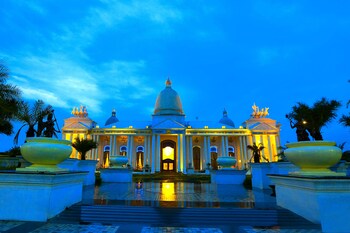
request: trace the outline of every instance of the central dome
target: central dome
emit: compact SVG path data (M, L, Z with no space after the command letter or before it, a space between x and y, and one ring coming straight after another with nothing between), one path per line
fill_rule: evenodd
M154 110L154 115L184 115L180 98L177 92L171 88L171 82L169 78L166 82L166 88L162 91L160 93L157 98Z

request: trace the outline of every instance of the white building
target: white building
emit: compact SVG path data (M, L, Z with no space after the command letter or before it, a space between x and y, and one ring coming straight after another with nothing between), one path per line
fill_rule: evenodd
M87 117L87 112L85 107L73 110L73 117L66 119L62 131L63 138L72 141L77 137L94 139L98 144L98 148L91 151L87 154L87 159L99 160L99 167L108 167L108 155L124 155L128 157L130 165L136 170L142 170L147 164L153 174L155 172L172 171L186 173L188 168L192 168L196 171L202 171L208 168L208 162L213 169L217 169L217 156L236 156L238 169L245 169L251 157L251 152L247 150L247 145L262 143L265 148L261 153L271 161L276 161L277 149L280 144L280 133L279 124L274 120L267 118L268 108L260 110L254 103L252 116L239 127L235 127L234 123L228 116L225 109L221 118L217 122L201 121L186 121L179 94L171 87L171 82L168 78L165 88L157 97L151 121L124 122L117 120L116 111L112 110L112 115L106 122L104 127L100 127L91 119ZM78 153L74 150L70 158L78 158Z

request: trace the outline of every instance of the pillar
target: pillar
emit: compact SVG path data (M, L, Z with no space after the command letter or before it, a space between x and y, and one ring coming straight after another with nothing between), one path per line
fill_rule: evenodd
M155 159L156 157L155 161L156 165L155 163L156 167L156 172L160 172L160 163L161 157L160 159L161 154L160 149L161 151L160 140L160 135L157 135L156 138L156 154Z
M151 156L152 154L151 163L152 163L151 168L151 172L154 173L155 171L155 158L156 154L155 156L156 152L155 154L156 140L156 135L152 135L152 152Z

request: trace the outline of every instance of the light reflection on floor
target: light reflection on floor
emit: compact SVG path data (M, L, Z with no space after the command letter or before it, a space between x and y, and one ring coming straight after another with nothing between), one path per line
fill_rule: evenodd
M207 183L164 182L145 182L143 183L105 183L100 186L84 188L83 199L83 204L111 204L134 205L159 206L180 207L224 207L256 208L272 208L276 207L275 197L271 197L271 192L268 190L249 190L241 185L222 185Z

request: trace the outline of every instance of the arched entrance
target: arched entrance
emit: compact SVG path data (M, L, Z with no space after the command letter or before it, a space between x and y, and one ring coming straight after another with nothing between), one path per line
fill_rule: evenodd
M161 142L161 171L176 171L176 144L174 141L168 140L164 140L166 141Z
M201 170L201 164L200 147L196 146L194 147L193 148L193 164L194 162L193 166L195 171L197 171Z

